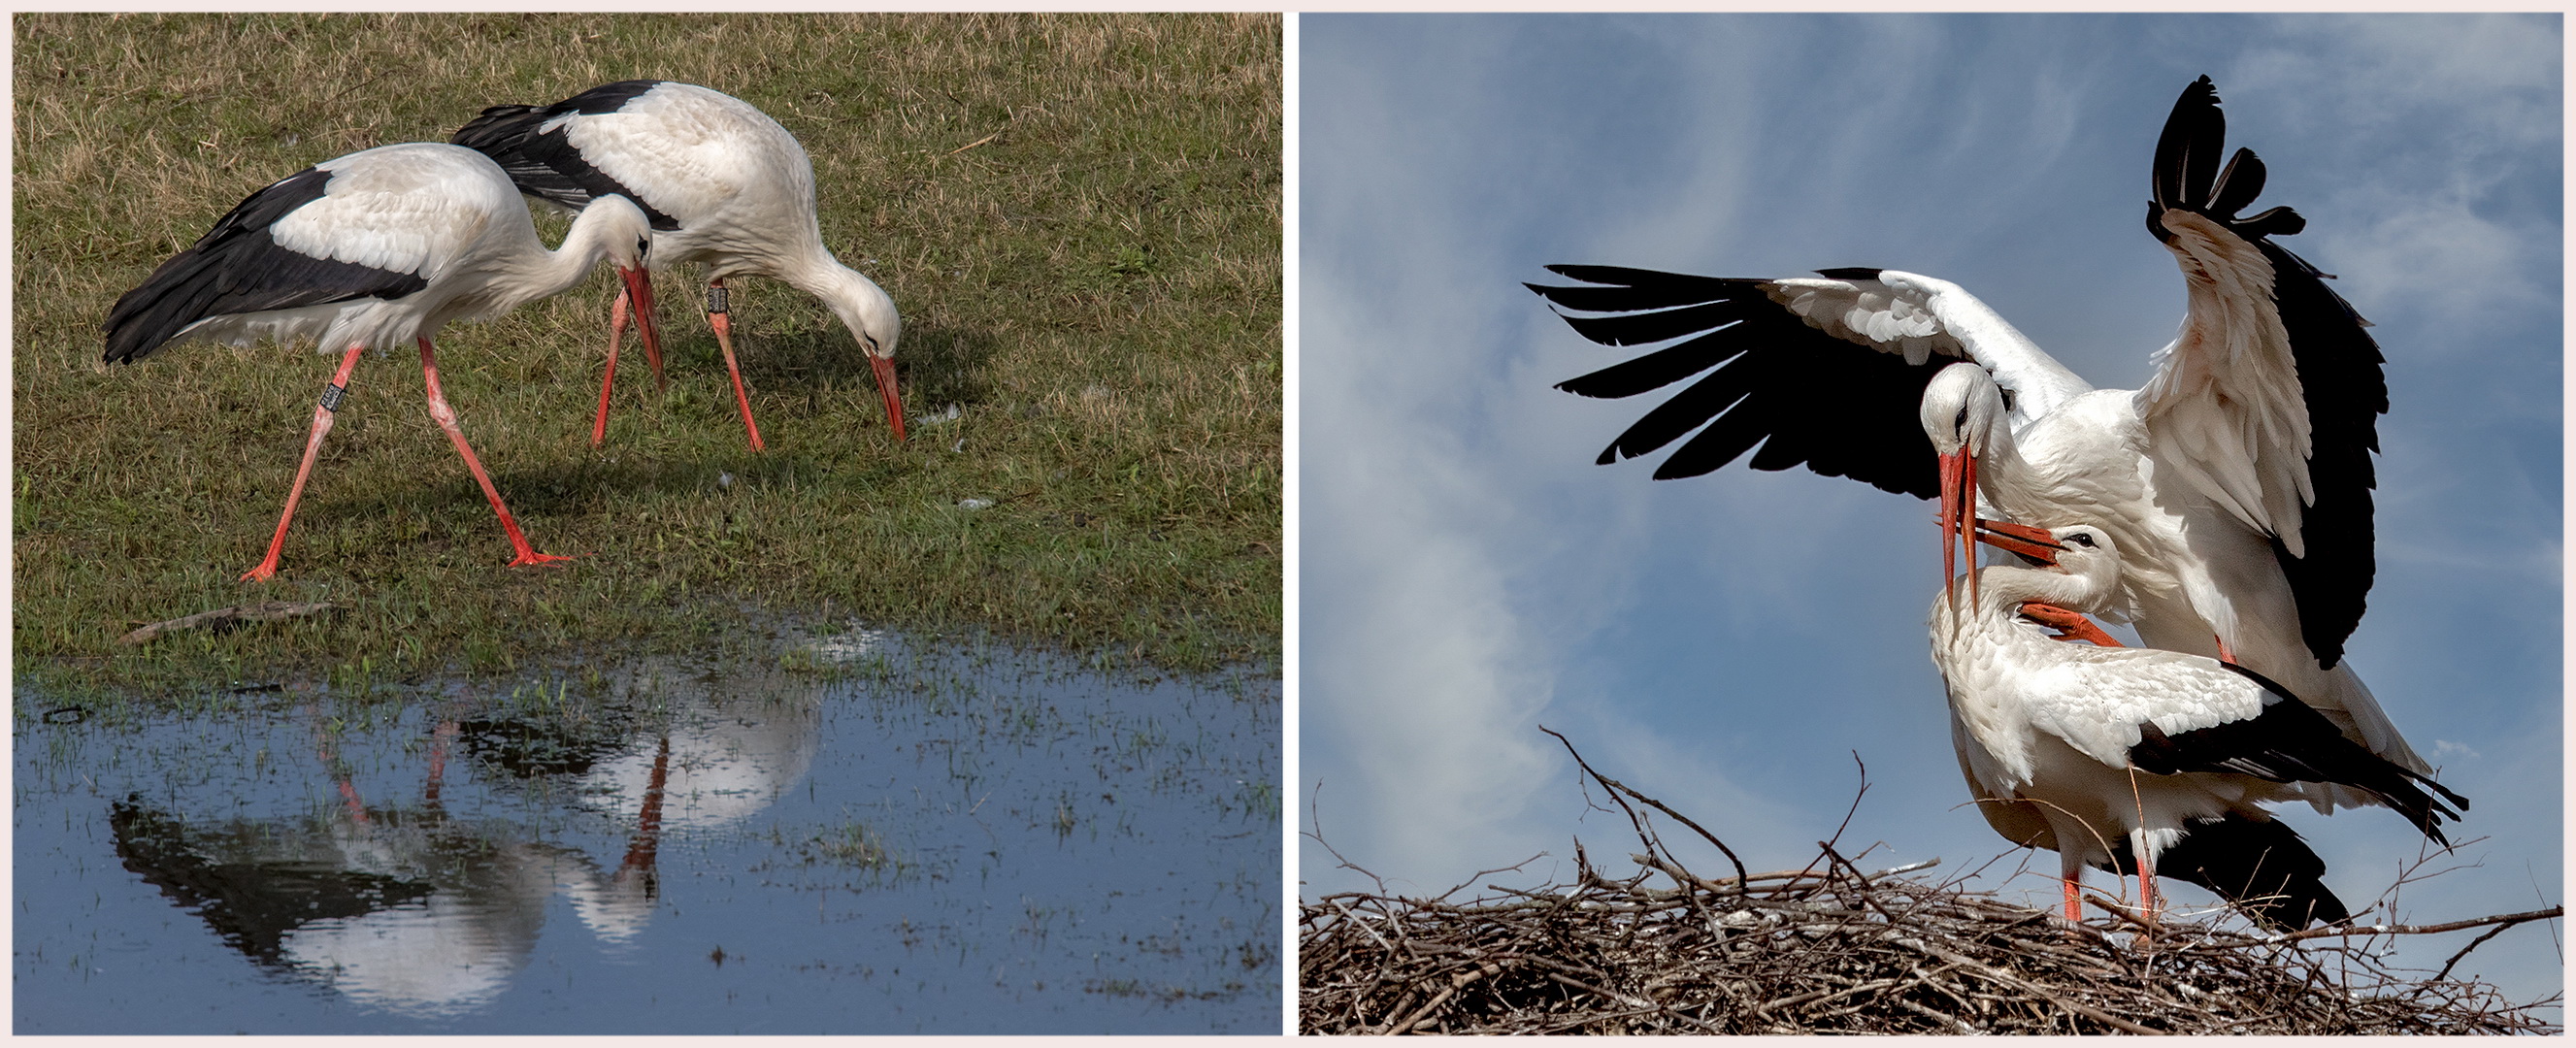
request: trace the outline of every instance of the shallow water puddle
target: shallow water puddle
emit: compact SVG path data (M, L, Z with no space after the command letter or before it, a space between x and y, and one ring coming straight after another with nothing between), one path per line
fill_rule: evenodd
M664 666L525 687L511 696L429 695L401 710L272 693L256 709L121 728L48 724L22 714L15 742L16 1033L1277 1033L1281 1019L1279 685L1275 679L1140 683L1092 674L1049 656L918 651L877 635L827 639L809 657L843 672L696 676Z

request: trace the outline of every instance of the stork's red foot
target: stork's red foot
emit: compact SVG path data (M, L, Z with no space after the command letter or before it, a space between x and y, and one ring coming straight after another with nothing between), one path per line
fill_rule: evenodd
M2026 619L2058 631L2055 639L2089 642L2102 647L2124 647L2120 643L2082 614L2041 602L2023 602L2018 613Z
M272 577L277 570L276 558L272 557L244 573L239 577L238 581L253 582L266 581Z
M529 549L523 549L515 558L506 565L510 567L531 566L550 566L574 560L576 556L542 554Z

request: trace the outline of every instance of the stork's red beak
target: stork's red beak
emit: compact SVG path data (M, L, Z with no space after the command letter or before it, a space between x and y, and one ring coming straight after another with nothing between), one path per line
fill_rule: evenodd
M1974 525L1977 496L1975 461L1972 449L1965 444L1958 450L1940 457L1940 498L1939 519L1942 535L1945 593L1950 592L1950 587L1956 576L1959 557L1963 552L1969 560L1971 596L1974 597Z
M2047 566L2057 566L2056 554L2066 549L2045 529L2010 522L1975 519L1973 524L1977 541L2035 560Z
M667 388L659 349L658 328L649 273L641 267L629 269L621 267L619 273L625 284L635 315L641 340L647 353L648 363L656 378L658 392Z
M887 411L893 434L899 441L906 440L905 419L899 396L894 361L889 357L872 354L868 356Z

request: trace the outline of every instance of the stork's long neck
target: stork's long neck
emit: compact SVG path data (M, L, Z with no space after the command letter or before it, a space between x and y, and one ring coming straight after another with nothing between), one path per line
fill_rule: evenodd
M850 330L855 341L864 347L874 340L882 352L891 353L898 322L892 299L872 280L840 262L818 242L782 261L777 277L824 302Z
M2057 570L2027 568L2009 565L1991 565L1978 570L1979 579L1977 599L1980 613L2012 616L2026 602L2040 602L2083 613L2097 612L2116 595L2117 578L2099 579Z
M607 258L618 241L647 235L642 213L620 197L609 197L593 202L576 217L559 247L550 252L540 248L521 257L518 278L509 289L514 300L503 304L505 309L562 293L582 283L602 259Z
M1996 497L1996 492L2013 490L2027 471L2027 465L2019 450L2009 422L2003 412L1996 412L1982 431L1969 434L1969 446L1976 457L1978 486L1987 504L2009 515L2015 510Z

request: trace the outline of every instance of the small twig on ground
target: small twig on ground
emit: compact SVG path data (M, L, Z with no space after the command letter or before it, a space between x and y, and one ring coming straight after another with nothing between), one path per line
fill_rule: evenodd
M119 644L134 645L145 643L170 633L201 627L224 631L246 624L319 614L340 607L332 602L294 603L273 600L250 605L233 606L150 624L131 631L119 638Z

